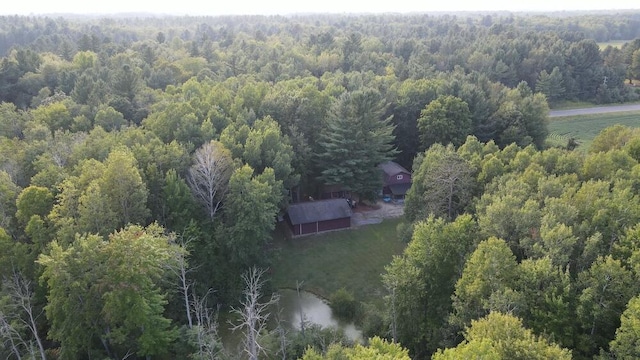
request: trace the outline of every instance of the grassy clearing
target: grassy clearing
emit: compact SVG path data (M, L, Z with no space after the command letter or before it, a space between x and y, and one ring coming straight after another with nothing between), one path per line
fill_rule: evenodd
M343 287L352 293L358 301L368 301L381 297L383 290L380 275L384 272L384 267L391 262L393 255L401 254L406 245L397 239L396 226L403 220L399 219L388 219L379 224L366 226L359 228L285 240L277 240L276 251L272 275L273 285L278 288L295 288L297 281L304 281L303 288L326 298L335 291Z
M605 128L618 124L624 125L630 127L640 127L640 112L624 112L620 113L599 114L574 116L569 117L553 118L549 124L548 127L550 133L562 136L575 138L580 144L578 150L586 151L589 147L594 137L598 135Z
M611 46L615 48L622 48L622 46L632 40L612 40L610 41L597 43L601 51L605 49L607 46Z

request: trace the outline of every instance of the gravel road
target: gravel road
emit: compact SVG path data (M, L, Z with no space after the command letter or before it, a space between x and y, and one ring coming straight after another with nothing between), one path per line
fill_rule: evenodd
M584 108L565 110L551 110L549 113L549 117L564 117L569 116L584 115L599 114L620 112L635 111L640 111L640 104L631 104L629 105L624 105L608 106L600 107Z

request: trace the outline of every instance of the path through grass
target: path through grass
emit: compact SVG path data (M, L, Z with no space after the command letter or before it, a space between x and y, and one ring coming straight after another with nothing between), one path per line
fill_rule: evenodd
M406 245L397 239L396 228L402 219L388 219L379 224L363 226L359 228L278 241L276 245L276 253L272 274L273 285L278 288L295 288L297 281L304 281L303 288L325 298L342 287L353 293L358 301L367 301L382 297L383 291L380 275L384 272L384 267L391 262L393 255L401 254Z

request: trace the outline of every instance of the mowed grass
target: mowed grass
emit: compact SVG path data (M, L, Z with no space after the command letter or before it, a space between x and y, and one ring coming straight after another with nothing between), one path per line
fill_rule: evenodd
M303 282L302 288L327 299L334 292L343 287L352 293L358 301L367 301L380 299L384 293L381 277L385 266L391 262L394 255L401 254L406 245L397 238L396 228L402 219L388 219L379 224L363 226L359 228L314 235L298 238L277 240L275 246L276 255L272 269L272 281L276 288L296 288L296 281Z
M640 112L622 112L617 113L585 115L565 117L552 118L548 126L549 132L576 139L580 145L578 149L583 151L587 151L593 139L605 128L618 124L630 127L640 127Z

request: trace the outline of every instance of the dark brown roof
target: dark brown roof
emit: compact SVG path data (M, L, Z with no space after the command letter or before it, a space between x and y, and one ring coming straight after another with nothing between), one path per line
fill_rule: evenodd
M350 217L352 214L351 208L345 199L331 199L327 200L321 200L294 204L290 204L287 210L292 225L295 225L343 218Z
M410 174L410 172L406 169L400 165L395 162L391 161L387 161L389 162L382 163L377 166L388 176L392 176L397 174L404 173Z

